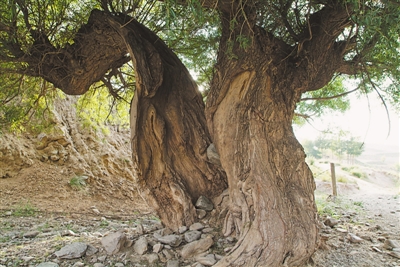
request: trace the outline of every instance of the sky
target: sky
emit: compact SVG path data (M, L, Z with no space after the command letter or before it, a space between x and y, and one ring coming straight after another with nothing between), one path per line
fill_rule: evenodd
M381 101L374 96L370 94L368 100L365 96L358 99L354 96L350 97L351 109L342 114L342 113L329 114L323 117L315 119L308 124L301 127L294 127L297 138L301 141L304 140L312 140L322 133L320 132L330 127L338 127L349 132L367 144L380 145L383 147L397 147L397 151L399 151L400 136L399 132L400 124L400 120L399 113L395 112L394 108L390 107L389 103L385 103L389 105L390 127L389 131L389 120L385 109Z

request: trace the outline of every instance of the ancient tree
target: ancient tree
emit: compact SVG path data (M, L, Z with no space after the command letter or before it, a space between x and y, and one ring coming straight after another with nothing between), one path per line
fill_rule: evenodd
M142 4L128 1L119 6L110 1L101 1L98 6L94 3L84 10L92 10L87 21L83 23L72 39L55 32L71 14L61 8L57 9L61 15L46 22L44 13L35 19L35 4L27 1L9 1L0 24L2 38L0 56L3 71L44 78L68 94L84 94L92 84L113 73L127 62L132 61L135 69L136 89L131 106L131 141L138 182L144 196L166 225L174 229L181 225L189 225L197 219L193 202L202 194L212 198L228 187L230 200L229 210L222 222L225 235L237 234L238 242L232 250L217 266L299 266L306 262L317 247L318 233L313 176L305 162L305 153L293 134L292 122L297 104L303 94L321 89L337 75L348 75L360 78L359 89L376 91L382 98L393 96L391 100L398 101L399 90L398 83L399 69L396 55L399 45L398 34L400 7L396 1L240 1L209 1L197 2L165 1L154 6L203 6L203 12L215 12L219 15L220 39L217 59L205 106L196 85L185 67L171 49L151 30L135 19L135 14ZM220 155L221 165L211 163L206 155L207 147L213 142ZM74 1L56 2L62 6L71 5L76 8ZM380 87L380 81L389 82L393 82L386 88ZM163 10L154 8L153 13Z

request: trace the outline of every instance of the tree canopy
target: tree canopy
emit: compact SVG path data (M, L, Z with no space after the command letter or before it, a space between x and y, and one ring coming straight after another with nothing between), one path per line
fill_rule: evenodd
M10 117L12 105L9 101L19 94L19 102L24 95L27 102L35 97L48 95L44 90L40 80L34 80L28 76L43 77L46 66L41 61L51 60L49 54L57 54L62 49L74 43L74 39L81 26L86 23L91 10L98 8L114 13L123 13L131 15L157 33L174 49L189 69L198 75L198 80L207 89L212 76L212 68L216 61L216 53L221 32L218 15L221 11L213 1L110 1L77 1L69 0L45 1L2 0L0 11L0 64L2 85L0 95L3 104L2 117L6 113ZM345 110L349 105L348 101L333 97L354 89L364 92L376 91L383 100L390 101L398 108L399 104L400 71L399 66L399 4L395 1L251 1L257 9L253 23L288 45L287 57L295 61L300 58L301 53L310 54L306 47L315 36L313 28L318 21L317 16L323 16L329 6L342 5L344 14L331 22L335 31L335 49L340 55L340 66L335 69L335 76L342 76L325 86L326 80L312 88L299 104L298 115L306 118L311 115L322 115L325 109ZM121 71L115 71L129 59L122 59L102 77L95 78L108 87L115 96L122 90L116 83L127 85ZM229 38L230 43L238 42L245 50L250 44L251 38L243 31L234 38ZM342 78L354 79L357 83L353 89L342 86ZM229 23L232 27L238 23L236 14ZM42 51L50 48L47 58L40 55ZM68 57L68 53L63 53L62 57ZM322 91L312 92L323 87ZM129 91L133 88L130 82ZM231 56L236 57L231 51ZM307 62L295 62L299 64Z

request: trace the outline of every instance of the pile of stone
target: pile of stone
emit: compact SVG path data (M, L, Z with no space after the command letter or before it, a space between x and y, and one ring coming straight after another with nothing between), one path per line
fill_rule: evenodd
M101 246L97 247L83 242L74 242L66 245L52 255L51 261L40 263L37 267L46 267L69 266L77 267L90 265L95 267L116 266L122 267L127 266L165 266L169 267L188 266L197 267L208 266L212 266L222 259L223 255L233 247L235 239L231 237L223 238L218 238L218 231L206 224L197 222L189 226L182 226L176 233L167 228L162 228L161 224L153 221L152 225L136 224L135 236L130 236L126 230L122 230L111 232L101 238ZM198 214L206 213L213 210L213 203L204 197L200 197L196 204Z

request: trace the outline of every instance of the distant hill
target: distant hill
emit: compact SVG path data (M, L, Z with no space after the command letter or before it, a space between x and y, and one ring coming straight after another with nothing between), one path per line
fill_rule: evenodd
M396 146L376 144L369 144L365 143L365 149L361 156L357 157L357 161L361 164L366 165L373 167L388 169L393 170L400 164L400 148L398 145Z

